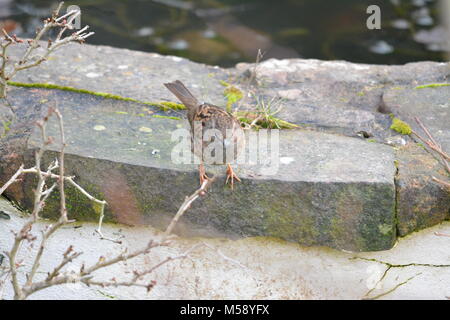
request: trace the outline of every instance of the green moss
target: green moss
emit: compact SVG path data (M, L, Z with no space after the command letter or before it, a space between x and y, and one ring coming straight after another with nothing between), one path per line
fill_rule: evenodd
M223 80L220 80L219 82L222 86L226 87L231 86L231 84Z
M159 107L166 111L169 109L176 110L183 110L187 108L182 104L177 103L173 102L161 102L157 104Z
M228 83L225 89L224 88L223 94L225 97L227 101L226 106L226 110L231 113L232 105L237 102L243 98L243 94L241 90L234 86L229 84ZM222 81L223 82L226 84L226 82Z
M115 296L109 294L100 290L97 290L98 293L105 297L110 299L114 299L116 300L119 299Z
M298 125L282 120L273 116L267 117L259 117L257 112L240 111L236 113L237 119L242 123L248 124L252 124L256 119L258 119L254 124L256 129L267 128L272 129L276 128L277 129L294 129L299 127Z
M310 34L310 32L308 29L304 28L290 28L288 29L284 29L277 34L280 35L278 36L287 38L288 37L296 37L305 36Z
M433 88L434 88L450 86L450 83L438 83L437 84L433 84L421 85L414 88L416 89Z
M128 112L121 111L117 111L114 113L124 115L128 114Z
M367 142L374 143L378 142L374 139L368 139Z
M30 88L35 88L52 89L92 95L101 97L107 99L112 99L117 100L137 103L147 105L158 107L164 111L173 110L181 110L186 109L184 105L173 102L148 102L109 93L91 91L89 90L76 88L72 87L46 83L24 83L18 82L8 81L8 85L19 87Z
M10 121L2 121L3 131L4 131L1 137L6 135L10 130L10 125L13 123Z
M379 232L384 235L388 235L392 234L393 230L393 226L388 224L381 224L379 225L378 226Z
M310 245L315 243L320 236L320 232L317 227L314 217L306 213L302 213L300 209L292 210L296 205L295 200L288 197L283 197L278 200L280 201L266 202L264 205L264 219L263 221L265 233L271 237L277 237L301 242Z
M392 124L390 128L391 129L403 135L410 135L412 132L412 130L410 126L405 122L399 119L394 117L392 120Z
M156 118L170 119L173 120L181 120L181 118L177 117L170 116L154 115L151 117Z
M418 142L417 145L424 150L427 150L424 144L420 142Z
M394 160L394 165L396 168L397 170L399 166L399 161L398 160Z

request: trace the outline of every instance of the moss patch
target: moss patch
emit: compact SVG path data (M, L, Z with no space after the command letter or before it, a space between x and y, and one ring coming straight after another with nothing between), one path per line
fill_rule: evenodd
M237 88L233 86L229 86L231 87L227 87L224 91L224 95L227 100L227 103L226 108L228 112L231 112L231 108L233 104L237 102L243 98L243 93Z
M237 119L241 122L249 125L253 123L256 129L264 128L271 129L294 129L299 127L299 126L272 116L268 117L264 117L257 112L245 111L240 111L236 113Z
M158 107L164 111L170 110L181 110L186 109L184 105L173 102L151 102L143 101L132 98L122 96L109 93L91 91L89 90L76 88L72 87L46 83L24 83L18 82L8 81L8 85L19 87L30 88L34 88L53 89L92 95L101 97L107 99L111 99L136 103Z
M12 123L11 121L2 121L3 132L4 133L0 135L0 137L2 137L6 136L9 131L10 131L10 127Z
M170 116L154 115L151 117L156 118L170 119L173 120L181 120L181 118L177 117Z
M421 85L414 88L416 89L433 88L434 88L450 86L450 83L438 83L437 84L433 84Z
M159 104L158 102L158 107L159 107L165 111L169 110L167 109L176 110L183 110L187 108L182 104L177 103L173 102L160 102Z
M227 82L226 82L222 80L220 82L225 88L223 92L223 94L227 101L226 108L227 111L231 113L232 107L233 104L237 102L243 98L243 94L241 90Z
M394 117L393 119L392 117L392 124L390 128L391 129L403 135L410 135L412 132L412 130L410 126L405 122L399 119Z

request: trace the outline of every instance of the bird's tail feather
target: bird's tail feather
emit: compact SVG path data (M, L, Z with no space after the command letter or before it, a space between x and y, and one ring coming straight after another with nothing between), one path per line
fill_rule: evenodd
M181 81L177 80L176 81L169 83L164 83L164 84L167 88L169 90L189 109L196 108L199 104L198 100L192 94Z

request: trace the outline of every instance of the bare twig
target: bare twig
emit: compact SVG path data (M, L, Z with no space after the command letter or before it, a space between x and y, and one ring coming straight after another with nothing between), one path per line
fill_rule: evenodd
M28 47L24 54L18 61L8 68L8 63L10 59L8 55L7 50L10 45L23 43L25 41L19 38L15 35L11 36L3 29L3 37L0 41L0 57L1 61L0 66L0 98L6 97L6 90L8 82L20 71L34 67L39 65L43 62L47 60L52 53L62 46L72 42L84 43L86 39L94 34L94 32L86 32L90 26L86 26L78 31L74 32L70 35L63 37L65 31L73 29L73 22L80 14L78 10L73 10L59 17L58 16L64 3L60 2L58 6L50 18L44 20L44 25L37 33L35 38L26 41ZM54 40L49 39L45 48L39 44L42 39L50 30L56 28L61 28L57 36ZM41 47L45 51L41 54L34 54L35 50Z
M430 132L418 117L415 117L415 120L420 127L425 133L428 138L427 139L422 136L417 132L413 130L412 133L419 139L428 146L428 148L435 152L438 156L440 158L441 162L449 175L450 175L450 163L449 165L450 158L449 154L444 151L441 146L434 138ZM450 183L442 180L435 177L432 177L433 180L439 183L448 188L450 188Z
M260 50L262 49L258 49L258 50L255 63L247 84L247 89L251 88L250 87L256 79L257 75L257 69L261 61L264 56L264 53Z
M35 153L35 166L25 170L23 164L6 184L0 189L2 193L23 174L34 174L38 176L38 183L34 193L34 204L33 211L20 230L15 236L12 248L7 254L9 261L9 272L14 291L14 299L24 299L36 292L55 285L78 282L88 285L95 285L104 287L111 286L131 286L144 287L149 291L157 282L141 283L140 281L144 276L152 273L162 266L176 259L184 259L201 244L197 244L185 252L175 257L168 257L157 263L152 267L143 271L134 271L134 277L128 281L98 281L93 278L96 271L121 262L127 261L141 255L148 254L153 248L168 245L168 236L181 216L188 210L190 206L199 196L204 195L214 178L208 180L192 195L186 199L166 230L166 234L161 241L150 241L146 247L130 253L124 252L110 259L100 258L97 262L89 267L82 266L78 272L74 273L64 272L65 267L80 256L83 252L74 252L71 245L63 255L62 261L50 272L46 278L37 282L34 280L39 268L43 254L47 247L47 242L54 233L64 225L74 221L68 219L64 193L65 182L69 183L82 193L86 197L100 206L100 219L97 231L103 239L115 241L104 237L101 232L101 227L106 201L96 199L75 182L72 177L65 176L64 162L64 156L66 144L65 140L63 119L59 110L51 107L43 120L37 122L41 135L42 142L39 148ZM37 239L30 232L33 226L39 219L39 215L48 197L57 186L59 187L60 199L60 205L59 220L49 225L42 232L42 236L25 283L21 284L18 275L18 268L17 257L22 243L26 240L32 242ZM41 161L48 145L53 142L52 138L48 137L46 128L51 115L57 115L61 145L59 159L49 165L46 171L41 170ZM49 178L57 181L50 188L46 188L46 182ZM52 173L59 167L59 174Z
M163 265L171 261L179 259L184 259L188 257L189 253L193 251L201 245L202 244L197 244L190 248L180 255L173 257L168 257L152 267L146 270L140 272L136 271L134 272L134 276L133 281L135 282L142 278L144 276L154 272L155 270L159 268Z
M189 209L191 205L199 196L204 195L209 186L211 185L215 178L216 177L212 177L212 178L205 180L199 189L190 196L185 198L185 200L174 217L171 221L166 230L165 233L166 237L172 233L173 229L183 214Z
M20 167L12 177L0 188L0 197L6 189L11 185L18 180L19 176L23 173L24 169L24 165L22 164Z
M7 254L9 261L9 269L6 274L11 278L15 299L24 299L37 292L52 286L69 283L80 283L105 287L133 286L146 288L148 292L155 286L156 282L152 280L144 284L142 280L145 275L151 274L162 266L174 260L186 258L194 250L202 245L214 250L224 259L243 267L239 262L226 256L217 249L203 242L195 245L183 253L176 256L166 258L143 271L134 271L133 276L130 280L97 281L94 277L97 271L148 253L154 248L169 245L169 237L178 221L196 199L203 195L214 180L214 178L206 180L199 189L185 200L167 228L161 241L150 241L146 247L129 253L125 251L114 257L107 259L101 256L96 263L88 267L83 264L78 272L69 272L63 270L83 253L75 252L72 245L66 250L60 263L56 265L52 271L48 273L47 277L38 281L35 280L44 253L48 245L48 241L54 233L63 226L72 222L67 216L66 199L64 195L65 183L72 185L86 197L100 206L100 219L97 231L102 239L106 239L101 232L101 226L106 202L95 198L74 181L73 177L65 176L64 162L65 144L63 117L57 108L50 108L48 113L43 120L37 122L41 135L42 142L39 148L35 153L35 167L24 169L23 164L6 184L0 190L0 194L16 181L24 174L34 174L38 176L38 184L34 191L34 204L33 211L20 230L15 235L12 248ZM17 261L20 249L25 240L33 243L37 238L31 234L31 229L40 218L40 214L47 198L58 187L60 196L59 220L49 225L43 230L39 245L32 261L25 283L21 283L18 270L22 263ZM50 164L45 171L41 169L43 156L49 144L53 142L52 138L47 136L46 128L49 120L54 114L58 120L61 145L59 158ZM47 182L50 178L57 181L47 188ZM59 174L52 172L59 168Z
M61 145L59 159L59 177L58 181L60 193L60 208L61 218L65 224L68 220L67 216L66 201L65 196L64 183L65 179L64 178L65 174L64 170L64 154L66 145L65 138L64 130L64 126L61 113L57 108L55 111L55 113L58 119L60 133L61 139Z
M245 86L246 91L243 98L238 103L235 113L237 113L240 109L246 102L249 97L252 96L253 90L252 91L252 86L255 81L257 77L257 70L264 55L264 53L262 53L261 49L258 49L256 60L253 67L252 71L250 71L250 75Z
M429 131L421 121L419 118L415 117L415 120L422 129L426 134L429 140L426 139L416 132L412 130L412 133L416 136L423 142L431 149L437 153L441 158L449 174L450 174L450 167L448 161L450 160L450 156L445 152L442 149L441 145L436 142L436 141Z
M433 176L432 179L437 182L443 185L449 189L450 189L450 183L437 178Z
M441 233L437 232L433 233L437 236L446 237L450 237L450 234Z

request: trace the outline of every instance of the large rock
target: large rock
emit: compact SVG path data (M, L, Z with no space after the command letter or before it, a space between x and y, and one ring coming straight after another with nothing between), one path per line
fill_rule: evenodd
M419 84L445 81L449 73L448 65L437 63L418 63L401 66L375 66L301 59L283 60L270 59L257 66L258 95L263 98L281 97L285 99L284 107L277 117L302 125L300 130L282 131L280 135L280 168L275 175L260 174L260 166L238 165L237 173L243 180L233 192L224 186L224 168L220 166L207 168L219 177L209 194L196 202L180 223L177 232L183 234L241 236L261 235L274 236L310 245L323 245L354 251L385 250L393 245L397 227L404 234L416 229L404 226L411 223L411 217L396 220L396 211L401 213L402 202L396 202L394 150L383 143L398 134L389 129L392 104L387 89L396 87L413 87ZM168 116L185 117L182 111L163 112L147 105L58 90L10 88L8 102L17 115L7 137L0 144L1 160L0 181L4 182L22 162L33 166L33 152L39 140L32 125L55 102L64 115L68 145L66 163L67 173L77 175L77 182L93 194L108 201L107 220L130 224L149 223L160 228L166 227L186 195L190 194L199 186L196 165L177 165L170 161L170 153L175 143L170 140L170 132L187 126L187 121L155 117ZM100 92L106 92L145 101L155 102L174 99L162 84L170 80L179 79L186 82L199 99L225 105L221 79L245 88L254 65L240 64L234 69L224 69L198 64L180 58L98 46L68 46L46 64L18 75L14 80L24 82L47 82ZM74 218L92 220L98 218L92 204L69 186L67 190L69 212ZM14 184L7 195L27 208L31 206L33 179L28 177L22 185ZM52 216L58 207L58 198L51 198L45 209L45 215ZM46 156L46 164L55 157L58 150L54 144ZM48 131L57 138L56 124L52 121ZM255 102L248 98L243 108L250 108ZM445 214L432 221L446 219Z
M398 229L401 236L436 224L450 218L450 193L447 189L431 179L435 176L442 180L448 180L449 176L441 163L436 157L425 151L423 142L413 135L412 136L419 144L410 144L397 151L399 173L397 177L398 213ZM410 125L413 130L424 138L428 140L427 136L417 123L414 118L418 117L446 152L450 152L450 86L434 86L435 82L427 81L411 85L391 87L384 92L383 99L385 108ZM435 79L440 83L445 83L446 79Z
M261 173L261 166L240 165L236 171L242 180L233 191L224 186L224 168L220 166L209 168L220 177L208 195L195 203L181 223L179 233L193 235L274 236L310 245L325 245L337 248L358 251L380 250L390 248L395 240L394 153L389 147L352 138L315 132L290 130L280 132L280 168L274 175ZM142 105L98 98L88 95L39 89L32 92L37 102L45 98L50 106L56 100L65 120L65 133L68 144L66 160L67 174L77 176L77 182L89 191L108 202L107 219L128 224L147 223L164 229L186 196L194 192L198 184L197 168L195 164L187 165L174 164L171 159L171 152L177 141L171 141L171 131L188 126L187 121L156 118L149 114L142 116ZM67 190L70 217L80 219L98 219L91 203L69 186ZM26 208L32 207L32 188L36 179L27 178L23 187L8 194ZM27 142L24 159L26 166L32 166L34 159L34 149L40 145L40 133L34 129ZM55 144L49 146L45 164L56 157L58 149L58 126L54 118L48 125L48 134L55 137ZM44 215L51 217L57 210L59 204L56 194L45 207ZM25 103L24 95L12 91L11 97L16 105Z
M450 192L443 186L432 179L433 176L443 180L448 176L439 161L419 146L411 143L406 146L399 149L396 153L398 168L398 173L396 177L397 193L397 203L398 231L400 236L432 226L450 218Z

